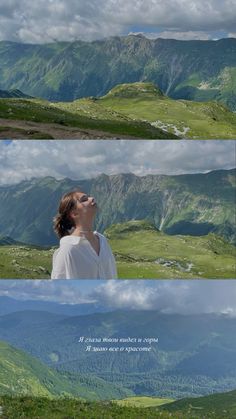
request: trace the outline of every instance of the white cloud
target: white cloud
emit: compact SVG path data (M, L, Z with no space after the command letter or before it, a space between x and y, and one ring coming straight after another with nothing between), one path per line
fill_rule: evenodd
M52 301L60 303L75 304L82 304L88 302L95 302L91 297L88 297L82 293L81 289L75 285L74 281L70 281L34 280L9 280L5 281L0 279L0 296L5 296L21 300L29 300Z
M235 151L236 141L212 141L157 141L139 140L135 141L125 140L117 141L111 140L71 141L67 140L59 141L22 141L16 140L7 145L4 141L0 141L0 185L17 183L23 180L35 177L53 176L59 179L67 177L74 179L82 179L94 177L102 173L111 174L126 173L131 172L141 176L147 174L175 174L204 172L217 169L227 169L235 166Z
M236 281L232 280L150 280L121 280L99 281L64 281L56 280L52 281L38 280L39 281L30 280L12 281L0 280L0 296L6 296L21 300L31 300L52 301L62 303L72 304L93 303L100 307L111 310L157 310L164 314L171 314L176 313L185 315L211 313L220 314L224 314L232 317L236 317Z
M180 32L191 31L195 32L220 31L233 32L236 18L236 4L234 0L210 0L206 2L202 0L148 0L144 1L138 0L92 0L88 1L80 0L40 0L32 2L31 0L2 0L0 7L0 33L1 39L16 40L24 42L42 43L57 40L71 41L77 39L91 40L113 35L125 34L132 30L145 27L145 32L166 31Z
M167 31L149 33L141 32L137 32L129 33L135 35L140 34L146 37L146 38L153 39L161 38L166 39L187 40L211 40L212 38L212 34L208 32L198 31L189 31L181 32L166 30Z
M126 281L109 281L97 287L91 295L95 299L101 304L108 308L123 309L156 310L168 314L175 313L187 315L188 314L215 313L236 316L236 281L175 281L147 281L134 281L128 280Z

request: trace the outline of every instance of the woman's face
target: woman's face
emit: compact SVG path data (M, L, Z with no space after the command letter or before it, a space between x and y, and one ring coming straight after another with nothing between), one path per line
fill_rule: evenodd
M78 218L82 216L94 216L97 208L97 204L93 196L88 196L88 195L82 192L77 192L75 196L77 201L77 205L76 209L72 210L71 214L73 218L77 216L78 216Z

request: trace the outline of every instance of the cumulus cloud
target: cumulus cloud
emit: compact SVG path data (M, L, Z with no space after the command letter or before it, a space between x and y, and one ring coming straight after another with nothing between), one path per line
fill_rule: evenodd
M227 316L236 317L236 281L230 280L191 280L193 281L175 280L170 281L152 280L147 281L139 280L123 280L97 281L34 281L30 280L26 281L2 281L0 283L0 295L6 296L21 300L32 300L55 301L61 303L73 304L92 303L107 310L156 310L164 314L172 314L176 313L185 315L211 313L229 315Z
M140 0L96 0L87 1L83 0L39 0L35 2L28 0L2 0L0 7L0 35L1 39L38 43L50 42L56 40L71 41L77 39L92 40L112 35L126 34L135 27L136 29L144 27L146 32L163 31L173 31L177 33L189 31L219 31L234 32L236 9L236 4L234 0L210 0L206 2L202 0L148 0L144 2Z
M116 141L112 140L76 141L23 141L16 140L10 143L0 142L0 185L15 183L34 177L52 176L58 179L67 177L77 180L94 177L104 173L109 175L114 174L131 172L140 176L148 174L177 174L203 172L218 169L228 169L235 166L235 141L146 141L134 141L126 140Z
M136 35L140 34L144 36L149 39L154 39L161 38L166 39L187 40L210 40L213 38L215 38L215 34L209 32L197 31L189 31L181 32L166 30L167 31L157 32L151 32L147 33L143 32L130 32L130 34Z
M91 296L86 296L80 288L76 286L78 281L57 281L47 280L49 281L41 280L9 280L5 281L0 279L0 296L3 296L13 298L17 300L28 300L51 301L61 303L74 304L93 303L94 301Z
M104 305L105 307L117 309L157 310L164 314L171 314L176 313L185 315L192 314L215 313L236 316L236 281L179 281L148 281L150 284L144 281L128 281L109 281L97 287L91 294L93 298L99 300L100 304Z

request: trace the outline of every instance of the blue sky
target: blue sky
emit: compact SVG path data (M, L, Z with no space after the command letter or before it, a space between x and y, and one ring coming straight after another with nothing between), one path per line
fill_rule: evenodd
M114 310L121 309L157 310L163 313L193 314L210 313L224 314L230 316L236 316L236 281L232 280L155 280L111 280L107 281L97 280L69 280L19 280L0 280L0 296L6 296L21 300L30 300L53 301L60 303L74 304L89 303L95 303L102 307Z
M151 37L159 37L181 39L215 39L223 37L235 37L236 5L235 0L184 0L115 0L89 0L39 0L35 1L29 0L1 0L0 9L0 40L8 40L33 43L39 43L52 42L56 40L73 41L77 39L88 40L100 39L105 37L119 35L126 35L133 32L140 32L151 35Z

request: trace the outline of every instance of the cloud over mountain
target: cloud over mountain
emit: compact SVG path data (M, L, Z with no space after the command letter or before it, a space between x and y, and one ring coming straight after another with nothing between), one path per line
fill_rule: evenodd
M0 283L0 296L6 296L21 300L55 301L61 303L73 304L94 303L98 306L111 310L123 309L124 310L157 310L162 313L171 314L176 313L185 315L211 313L222 314L234 317L236 316L236 281L228 280L197 280L187 281L181 280L163 281L151 280L147 281L139 280L83 281L63 281L59 280L49 281L34 281L30 280L26 281L6 281L2 280Z
M133 0L119 0L115 2L111 0L92 0L88 2L81 0L39 0L35 2L24 0L19 1L15 0L2 0L0 8L0 39L36 43L50 42L55 40L72 41L76 39L92 40L113 35L126 34L131 31L160 32L165 31L169 32L171 38L171 32L185 33L189 31L199 31L201 36L201 32L222 31L226 33L234 32L236 9L236 3L232 0L210 0L206 3L202 0L168 0L164 2L160 0L147 0L146 2Z
M229 169L235 167L235 141L171 141L131 141L127 140L115 141L111 140L71 141L28 141L14 141L9 144L0 141L0 185L8 184L10 179L12 184L34 177L52 176L56 178L64 178L79 179L90 178L104 173L109 174L126 173L131 172L137 175L154 174L177 174L203 172L218 169Z

